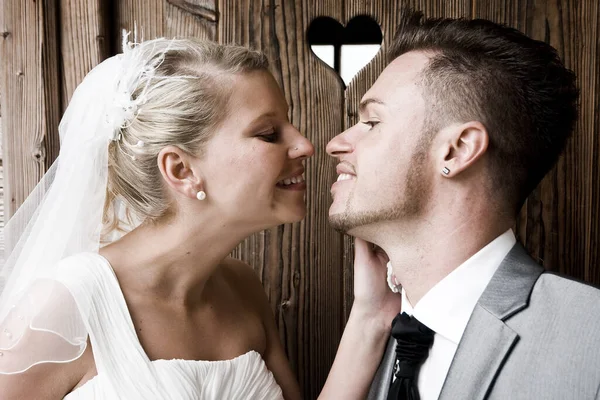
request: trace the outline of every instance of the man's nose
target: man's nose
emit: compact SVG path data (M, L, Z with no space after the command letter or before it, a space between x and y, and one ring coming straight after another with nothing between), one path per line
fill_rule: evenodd
M352 151L352 145L347 141L346 132L342 132L336 136L331 140L329 142L326 147L326 151L329 155L333 157L337 157Z

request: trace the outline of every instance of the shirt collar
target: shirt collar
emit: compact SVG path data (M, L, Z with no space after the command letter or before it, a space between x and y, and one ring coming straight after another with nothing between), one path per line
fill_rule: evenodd
M414 316L421 322L437 333L458 345L477 302L499 266L516 242L513 232L509 229L476 253L444 278L428 291L414 307L409 302L404 290L402 288L402 311Z

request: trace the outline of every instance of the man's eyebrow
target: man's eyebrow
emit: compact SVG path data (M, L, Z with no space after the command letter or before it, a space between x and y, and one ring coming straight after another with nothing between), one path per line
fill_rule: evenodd
M373 103L381 105L385 105L386 104L382 101L376 98L369 98L362 100L359 105L359 111L363 113L368 105Z

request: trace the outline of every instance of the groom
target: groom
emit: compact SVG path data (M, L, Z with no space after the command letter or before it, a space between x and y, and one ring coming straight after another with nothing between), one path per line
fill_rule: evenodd
M482 20L424 19L421 13L406 12L390 50L390 63L360 102L360 122L334 138L327 146L327 152L338 160L338 180L332 187L331 224L337 229L377 245L390 257L388 282L402 299L403 316L394 319L393 333L367 398L374 399L470 400L485 399L600 399L600 290L546 272L528 256L511 231L524 200L556 162L576 121L578 94L573 73L566 69L551 46L531 39L513 29Z

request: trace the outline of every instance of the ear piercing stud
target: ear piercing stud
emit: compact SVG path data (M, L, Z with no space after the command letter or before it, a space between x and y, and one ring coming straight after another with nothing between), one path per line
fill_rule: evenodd
M450 170L446 167L445 166L442 170L442 172L444 175L448 175L450 172Z
M206 198L206 194L205 192L201 190L202 191L197 192L196 197L197 199L201 201L205 199Z

